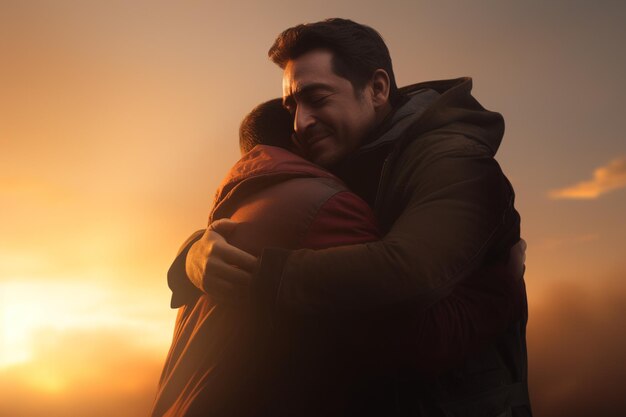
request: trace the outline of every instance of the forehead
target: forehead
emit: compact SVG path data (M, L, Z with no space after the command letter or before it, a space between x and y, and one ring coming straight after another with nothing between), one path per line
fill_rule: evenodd
M292 95L308 85L317 84L325 84L331 86L347 81L333 72L332 65L332 52L322 49L318 49L306 53L288 62L284 69L282 82L283 98Z

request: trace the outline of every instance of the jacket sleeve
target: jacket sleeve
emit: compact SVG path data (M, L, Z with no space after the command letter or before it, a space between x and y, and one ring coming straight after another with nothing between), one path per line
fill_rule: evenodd
M434 304L410 327L413 331L400 330L397 345L392 347L392 352L396 352L398 358L405 358L403 363L425 375L436 375L461 363L470 355L493 341L497 336L502 335L514 321L526 321L527 311L524 279L518 276L517 268L502 261L480 268L456 286L453 292L443 299Z
M447 136L445 146L432 145L427 153L421 144L413 146L399 162L400 171L394 174L394 185L401 210L387 234L380 241L325 249L288 251L272 249L265 250L262 257L256 285L265 288L258 294L264 294L265 299L260 301L276 315L287 314L328 314L365 312L404 305L426 309L452 292L454 287L485 261L488 251L501 243L500 239L510 230L519 232L517 215L513 208L513 192L497 163L480 145L470 143L464 136L452 137ZM503 251L507 250L517 240L514 236ZM434 136L431 143L436 143L439 138Z

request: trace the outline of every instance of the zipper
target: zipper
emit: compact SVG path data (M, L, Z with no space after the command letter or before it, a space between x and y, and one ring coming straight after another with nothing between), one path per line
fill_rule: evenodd
M381 214L383 198L382 196L384 187L388 173L389 169L390 161L392 154L390 154L384 159L383 166L381 170L381 174L378 185L376 195L375 201L374 208L375 217L379 219Z
M376 195L374 206L374 212L377 219L379 219L380 224L382 227L382 215L384 200L385 202L384 194L387 190L388 177L398 154L399 154L405 146L404 134L398 138L398 140L395 145L384 160L378 185Z
M396 141L392 149L384 161L378 186L374 206L374 211L376 218L381 219L381 214L384 202L383 193L386 189L389 172L393 163L397 157L408 144L411 140L406 137L407 131L414 125L422 121L424 115L430 108L434 100L431 100L428 105L417 110L420 114L410 113L396 121L392 121L391 130L396 123L401 122L407 117L412 117L413 119L409 125L405 126L395 139L389 141ZM377 145L381 146L389 142L386 141ZM375 149L379 146L374 146L373 149ZM416 95L422 91L420 89Z

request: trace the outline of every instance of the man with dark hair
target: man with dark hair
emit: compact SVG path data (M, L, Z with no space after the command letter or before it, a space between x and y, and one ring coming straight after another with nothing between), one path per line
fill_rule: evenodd
M527 390L525 333L526 301L523 285L507 305L493 305L493 314L508 316L510 308L520 313L503 329L485 319L471 322L454 347L446 336L438 352L445 357L449 349L462 349L462 359L427 376L418 365L421 345L430 316L445 317L442 335L450 333L469 316L466 308L442 309L438 307L464 285L483 295L500 292L498 280L475 273L486 267L505 264L511 247L519 241L519 216L513 205L515 193L494 158L505 128L501 115L485 110L471 95L471 78L420 83L396 91L390 56L379 34L370 28L345 19L331 19L321 22L293 27L280 34L269 54L283 69L283 104L294 116L295 138L309 160L330 169L374 209L384 238L378 241L319 250L265 248L260 258L232 246L224 238L238 229L237 221L220 220L184 250L189 250L172 274L187 278L203 291L233 300L248 293L258 314L267 315L276 326L299 317L336 317L338 323L353 325L362 342L350 345L362 368L370 367L370 375L355 373L365 378L353 398L346 399L342 415L481 416L531 416Z
M389 76L389 100L392 105L398 104L401 96L396 83L389 51L381 36L373 28L344 19L329 19L324 21L306 25L302 24L286 30L278 36L268 53L271 60L284 69L288 62L294 58L314 49L322 49L326 48L334 52L332 65L334 73L350 81L356 92L362 91L375 70L380 69L386 71Z

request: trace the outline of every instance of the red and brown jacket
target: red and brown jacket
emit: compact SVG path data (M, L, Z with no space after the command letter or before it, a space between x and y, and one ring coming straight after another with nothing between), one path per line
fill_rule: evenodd
M272 340L268 339L269 330L251 308L219 304L193 286L186 278L177 273L191 243L199 238L203 231L197 231L184 245L168 275L168 280L172 293L172 307L179 307L172 344L161 376L152 416L186 416L207 415L218 416L257 415L268 408L261 403L272 402L279 385L278 378L286 373L277 368L289 366L285 356L292 347L286 346L289 335ZM240 223L229 238L229 242L257 256L267 247L317 249L368 242L379 238L373 213L366 203L348 190L337 177L284 149L268 146L257 146L234 165L217 191L209 222L227 217Z

